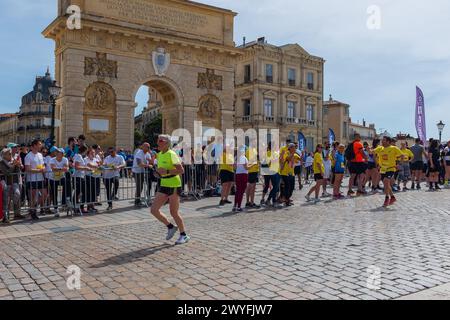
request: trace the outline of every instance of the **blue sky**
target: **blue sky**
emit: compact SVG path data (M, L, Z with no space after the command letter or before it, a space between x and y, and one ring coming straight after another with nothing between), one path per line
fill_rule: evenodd
M227 8L239 13L235 21L235 42L241 44L243 35L249 41L264 35L272 44L298 43L310 53L326 58L324 95L326 100L331 93L335 99L350 103L352 120L361 122L364 117L368 123L374 122L378 129L386 129L392 133L404 132L414 134L415 85L419 85L424 92L427 111L427 122L428 136L437 136L436 123L441 120L448 124L444 134L445 139L450 138L450 44L448 40L450 29L450 0L433 0L432 4L421 0L318 0L314 1L296 0L204 0L205 3ZM42 37L41 32L56 16L56 0L0 0L0 42L7 45L0 52L0 113L15 112L19 108L21 96L31 90L35 76L43 74L47 66L54 71L53 42ZM366 23L368 19L367 8L372 5L378 5L381 11L381 30L368 30ZM142 105L146 99L140 94L137 101Z

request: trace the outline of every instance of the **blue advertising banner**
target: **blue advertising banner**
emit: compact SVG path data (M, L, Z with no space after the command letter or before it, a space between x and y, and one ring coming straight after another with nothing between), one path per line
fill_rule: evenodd
M299 132L298 135L298 139L299 149L300 151L304 151L306 147L306 139L304 135L302 134L304 133Z

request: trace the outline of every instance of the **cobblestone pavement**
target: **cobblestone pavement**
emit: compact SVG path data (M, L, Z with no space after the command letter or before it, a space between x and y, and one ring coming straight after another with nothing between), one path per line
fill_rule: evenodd
M305 204L303 200L304 192L295 191L296 206L288 209L275 210L258 210L235 214L230 213L231 207L217 208L218 198L183 203L182 208L192 241L183 247L164 240L166 229L150 217L148 209L135 210L130 203L124 203L112 213L86 217L52 219L47 217L34 224L27 221L0 227L0 239L2 243L0 254L0 299L396 299L450 282L450 190L435 193L412 191L398 195L398 204L387 210L379 208L384 200L382 195L363 197L333 202L329 200L316 205ZM67 266L76 265L81 269L81 289L72 291L67 288Z

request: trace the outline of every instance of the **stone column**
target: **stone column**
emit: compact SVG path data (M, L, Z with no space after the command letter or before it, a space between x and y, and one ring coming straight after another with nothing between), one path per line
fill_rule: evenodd
M133 101L121 101L119 100L115 103L117 104L116 119L116 146L119 148L132 149L134 145L134 111L137 104Z
M68 96L62 96L60 101L62 108L61 113L62 129L60 135L61 139L60 143L65 144L67 143L68 138L73 136L76 137L83 133L84 127L84 123L83 114L85 99L84 97Z

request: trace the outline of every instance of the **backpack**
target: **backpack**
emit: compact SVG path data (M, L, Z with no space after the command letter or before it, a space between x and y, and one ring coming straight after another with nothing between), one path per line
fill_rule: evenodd
M347 147L345 151L345 158L347 161L351 161L355 159L356 156L354 150L354 145L352 141Z

